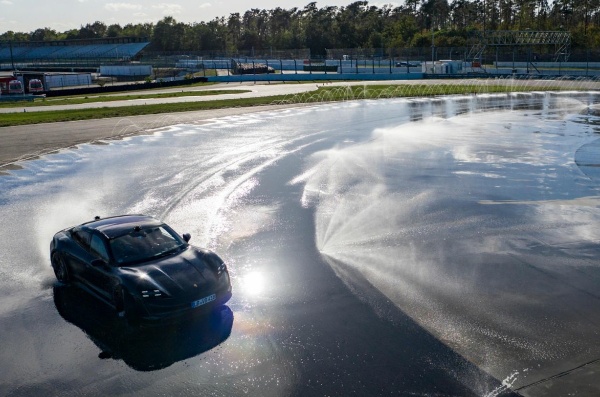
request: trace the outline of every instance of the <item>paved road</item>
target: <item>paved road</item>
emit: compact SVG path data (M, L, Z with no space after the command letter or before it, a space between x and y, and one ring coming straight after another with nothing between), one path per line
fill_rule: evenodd
M210 101L224 99L228 99L260 97L301 93L312 91L317 89L316 84L269 84L265 85L243 84L235 83L237 84L223 84L200 87L184 88L174 88L161 90L145 91L131 91L118 94L111 94L111 96L139 95L143 95L188 91L222 90L223 94L217 95L191 96L168 98L151 98L103 102L94 102L82 104L72 105L32 106L25 106L22 108L0 108L0 113L10 113L28 111L51 111L71 109L84 109L108 107L139 106L154 104L197 102ZM250 90L250 92L244 93L227 93L228 90L241 90L239 89Z
M330 104L225 117L197 125L176 125L152 135L140 135L105 146L87 145L29 162L22 171L0 178L0 217L7 226L0 234L0 333L3 342L0 346L0 395L78 395L275 396L425 395L448 396L482 396L501 387L504 371L499 377L491 376L415 322L379 290L367 287L373 281L363 277L363 285L347 285L345 275L360 276L357 271L342 268L330 244L324 257L317 246L315 232L323 227L321 215L332 212L307 204L302 198L315 191L312 183L290 182L305 174L305 166L329 153L363 147L359 142L370 141L372 128L411 121L406 108L393 101L377 113L372 102ZM55 285L48 258L48 243L56 231L98 215L138 212L150 214L169 222L177 231L192 233L192 243L214 249L228 262L234 285L234 296L216 322L192 322L181 325L166 324L156 332L121 332L115 312L80 293ZM414 177L429 188L431 180L422 176L417 162ZM396 172L396 161L380 172ZM401 187L402 178L390 184L390 188ZM65 123L72 130L81 123ZM325 172L329 164L322 164L318 169ZM332 222L332 233L340 223Z
M271 105L262 107L240 108L187 112L82 121L33 125L0 128L0 172L15 167L17 162L35 157L62 148L103 139L113 139L146 131L178 123L197 123L212 118L272 109ZM560 81L499 79L475 80L471 79L459 80L412 80L355 82L253 84L255 83L233 83L194 87L185 87L186 91L224 90L222 91L246 89L251 92L240 94L225 93L218 95L114 101L110 102L95 102L77 105L62 105L38 107L30 106L22 108L0 108L0 113L44 111L108 107L141 106L146 104L177 103L199 101L209 101L218 99L258 97L281 95L310 94L321 86L340 87L361 85L366 87L381 84L403 86L426 84L430 85L456 83L472 85L475 91L480 86L498 84L517 87L528 86L535 90L543 90L549 87L561 86L575 90L600 90L600 82L559 80ZM166 93L179 91L183 88L171 88L160 90L153 90L152 93ZM138 94L148 94L148 91L135 91L126 93L110 94L115 96ZM298 104L294 106L305 106ZM273 105L279 107L284 105Z
M597 307L598 241L597 181L581 165L596 168L571 154L596 154L591 126L562 116L592 109L583 98L564 97L552 104L539 94L538 101L516 100L505 106L488 100L397 101L338 104L240 116L248 111L282 109L273 107L185 113L3 129L8 135L21 136L23 149L40 139L59 148L83 141L141 133L179 122L168 133L140 136L102 148L91 144L31 163L15 177L0 178L0 217L8 226L0 239L1 336L0 361L6 365L0 380L0 395L105 394L308 395L395 395L400 391L417 395L483 395L501 387L500 379L521 389L523 395L598 395ZM206 342L193 337L205 334L206 323L149 336L130 345L129 338L111 327L115 315L80 296L54 288L48 261L48 242L55 231L97 214L144 211L168 220L180 231L193 233L195 243L214 247L235 268L235 297ZM476 102L492 111L464 115L459 108ZM162 371L144 372L147 367L169 366ZM170 348L173 343L186 349L180 352ZM13 144L1 139L3 151Z
M122 118L109 118L103 119L18 126L0 128L0 172L17 166L16 163L25 160L34 158L47 153L80 144L107 139L118 139L126 136L155 131L158 128L179 123L191 123L196 124L212 118L256 112L287 107L282 105L241 108L221 109L200 111L137 116Z

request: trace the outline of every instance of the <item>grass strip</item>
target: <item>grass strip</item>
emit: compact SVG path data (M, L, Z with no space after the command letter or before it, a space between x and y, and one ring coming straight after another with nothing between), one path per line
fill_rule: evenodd
M35 99L34 102L12 102L0 103L0 108L23 108L44 106L65 105L70 105L90 103L107 102L126 100L135 100L161 98L166 98L215 95L228 94L239 94L251 92L251 90L208 90L204 91L189 91L162 93L129 95L116 94L110 95L81 96L71 97L62 97L39 99Z
M4 113L0 118L0 127L44 123L95 119L115 117L125 117L154 114L218 109L234 107L248 107L265 105L315 103L367 99L374 99L404 97L425 97L429 96L519 92L536 91L553 91L564 90L559 87L537 87L497 85L467 84L411 85L375 85L335 87L322 87L309 93L263 97L195 102L188 102L115 107L109 107L56 111L41 111L22 113Z
M154 114L219 109L230 107L247 107L271 104L274 97L266 98L259 98L220 100L205 102L197 102L142 105L134 106L93 108L89 109L79 109L56 111L42 111L18 113L5 113L0 116L0 127L56 122L72 121L118 117L125 117Z

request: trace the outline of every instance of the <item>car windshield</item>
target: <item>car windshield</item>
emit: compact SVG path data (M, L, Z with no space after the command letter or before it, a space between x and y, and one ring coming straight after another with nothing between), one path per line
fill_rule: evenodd
M110 245L113 257L117 264L122 265L146 261L168 255L182 249L186 245L177 234L163 226L157 226L148 228L136 228L127 234L116 237L110 240Z

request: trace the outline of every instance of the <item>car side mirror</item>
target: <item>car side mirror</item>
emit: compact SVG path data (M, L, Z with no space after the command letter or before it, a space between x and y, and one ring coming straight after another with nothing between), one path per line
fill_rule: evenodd
M94 267L98 267L103 268L107 267L107 263L104 260L100 259L96 259L92 261L91 264Z
M183 238L186 243L190 241L191 237L191 234L187 233L186 233L182 235Z

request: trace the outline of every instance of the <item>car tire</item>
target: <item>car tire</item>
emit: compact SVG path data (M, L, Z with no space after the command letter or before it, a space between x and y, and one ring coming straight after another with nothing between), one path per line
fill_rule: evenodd
M124 293L123 289L121 285L117 285L113 290L113 302L115 309L118 312L116 313L120 313L124 312L125 307L124 302Z
M138 316L136 315L135 304L133 298L121 285L117 285L113 291L113 302L116 311L119 317L124 318L129 325L137 325L139 321L138 320Z
M58 281L64 284L69 284L70 280L70 273L68 268L64 260L61 255L57 251L52 255L51 260L52 266L56 277Z

